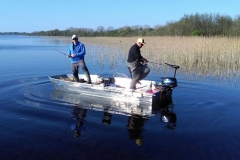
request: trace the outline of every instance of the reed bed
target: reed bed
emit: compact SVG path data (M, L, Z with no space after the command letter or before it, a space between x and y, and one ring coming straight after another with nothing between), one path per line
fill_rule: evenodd
M233 78L239 78L240 52L240 38L214 37L144 37L146 44L141 50L142 55L152 62L164 64L165 62L178 65L181 67L180 71L191 75L198 76L216 76L226 78L230 77ZM89 55L95 57L94 59L100 66L104 66L108 62L111 68L115 68L119 66L123 65L122 62L126 62L128 52L130 48L135 42L138 37L81 37L78 39L84 43L91 54ZM158 70L158 71L166 69L165 67L157 65L153 65L149 63L152 69Z
M155 61L161 63L168 62L177 64L181 66L183 71L185 72L202 76L211 76L209 75L224 77L230 77L239 76L240 54L240 38L209 37L159 37L161 38L155 37L157 38L150 38L149 40L150 46L145 48L147 57L154 57Z

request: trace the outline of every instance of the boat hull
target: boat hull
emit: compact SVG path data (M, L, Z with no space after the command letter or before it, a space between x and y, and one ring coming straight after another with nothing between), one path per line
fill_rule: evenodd
M99 82L99 76L97 75L91 75L92 83L92 84L83 83L75 82L72 81L73 78L70 73L65 75L49 76L49 78L55 89L66 92L69 92L79 94L86 96L90 96L98 98L105 98L113 100L118 100L141 103L141 104L150 105L155 101L162 101L166 99L166 88L153 88L152 83L153 85L153 81L143 80L141 81L141 85L137 87L137 89L133 91L129 90L127 85L132 81L128 78L116 77L114 77L114 82L111 82L107 84L103 82ZM85 79L84 75L79 75L79 77Z
M59 90L54 90L51 95L52 99L63 102L66 102L73 106L77 106L84 109L95 110L95 111L106 112L112 114L118 114L128 116L132 114L136 114L150 117L155 115L153 114L152 113L152 107L149 103L148 105L137 102L131 102L120 99L115 99L117 100L106 98L107 97L101 98L97 97L74 93L61 91Z

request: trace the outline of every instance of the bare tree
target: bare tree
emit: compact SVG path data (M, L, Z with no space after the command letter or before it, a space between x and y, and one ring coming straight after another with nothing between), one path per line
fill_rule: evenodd
M107 31L111 31L114 30L114 27L110 26L107 28Z
M140 26L139 25L135 25L130 27L132 30L136 30L140 28Z
M102 26L98 26L96 30L96 32L101 32L105 31L105 28Z
M145 26L142 26L142 29L146 30L144 29L150 29L150 26L148 25L143 25Z

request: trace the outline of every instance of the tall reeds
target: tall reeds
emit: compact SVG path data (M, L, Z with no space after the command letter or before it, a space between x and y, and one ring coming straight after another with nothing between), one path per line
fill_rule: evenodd
M206 76L235 77L239 77L240 55L240 38L214 37L144 37L146 44L141 50L142 55L152 62L159 63L165 63L165 62L182 66L180 71L199 76ZM97 37L93 38L81 38L80 40L84 42L87 45L93 46L97 47L92 52L97 58L98 63L106 63L108 58L108 63L110 63L110 66L123 65L122 63L126 61L128 52L130 48L135 42L138 37ZM158 70L165 68L161 66L151 65L152 68Z

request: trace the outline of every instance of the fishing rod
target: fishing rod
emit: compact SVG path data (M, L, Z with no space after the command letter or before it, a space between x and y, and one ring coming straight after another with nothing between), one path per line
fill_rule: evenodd
M173 64L164 63L167 65L175 69L174 73L174 77L175 79L177 69L179 69L181 67L177 65L171 65Z
M157 63L149 61L146 63L150 63L160 65L164 65L166 64Z
M181 66L175 65L171 65L173 64L164 63L167 65L175 69L179 69L180 67Z
M161 64L159 63L149 62L148 60L148 63L151 63L161 65L167 65L175 69L174 73L174 77L175 79L177 69L179 69L181 67L177 65L173 65L168 63Z
M148 61L148 63L150 63L160 65L167 65L173 68L178 69L181 67L177 65L173 65L168 63L164 63L164 64L152 62Z
M54 50L68 57L69 55L66 54L62 52L55 49Z

